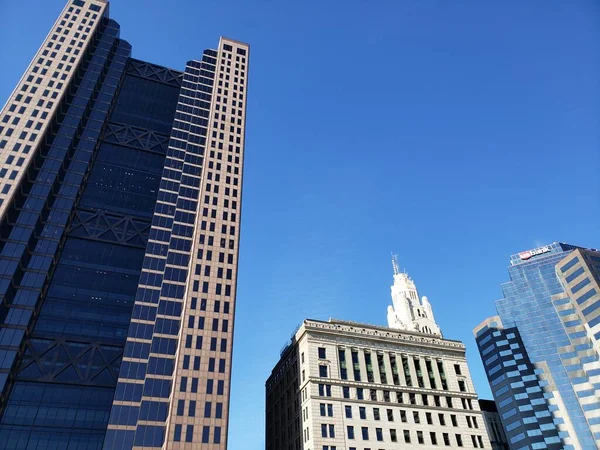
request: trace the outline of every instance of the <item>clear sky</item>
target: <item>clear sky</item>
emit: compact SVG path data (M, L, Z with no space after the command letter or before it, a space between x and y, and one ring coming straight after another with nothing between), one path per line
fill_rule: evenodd
M241 251L235 330L230 450L262 450L264 446L264 384L286 340L303 318L338 318L385 325L392 273L390 251L398 252L400 262L430 301L446 337L466 342L471 370L480 396L489 397L489 390L472 335L472 328L494 312L493 301L500 297L510 254L555 241L599 248L600 140L600 5L594 0L549 1L315 0L192 0L168 1L113 0L110 13L121 25L121 37L132 43L134 57L182 70L187 60L201 57L203 49L216 46L220 34L251 44ZM63 0L0 0L0 103L5 101L64 4Z

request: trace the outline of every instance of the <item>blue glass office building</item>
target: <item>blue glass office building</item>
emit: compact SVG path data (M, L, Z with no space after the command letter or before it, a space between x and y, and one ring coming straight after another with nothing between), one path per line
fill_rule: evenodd
M502 285L504 297L496 302L498 316L487 319L474 330L479 349L499 412L511 449L578 449L595 449L600 439L600 399L597 393L600 386L600 357L594 348L593 335L585 332L582 317L578 317L573 304L578 304L566 289L561 274L567 271L569 280L584 274L584 270L575 268L568 261L581 252L579 248L561 243L549 245L511 256L509 271L510 281ZM594 301L585 288L579 295L583 300ZM567 267L562 273L557 266ZM570 277L570 269L578 271Z
M0 114L0 448L15 449L71 449L84 450L150 448L211 444L213 448L225 448L226 443L241 201L241 180L245 115L246 44L222 38L217 49L200 52L201 60L188 62L183 73L131 58L131 46L119 37L119 25L108 17L108 3L103 0L69 0L53 27ZM192 415L192 406L206 413ZM182 389L184 378L190 386Z

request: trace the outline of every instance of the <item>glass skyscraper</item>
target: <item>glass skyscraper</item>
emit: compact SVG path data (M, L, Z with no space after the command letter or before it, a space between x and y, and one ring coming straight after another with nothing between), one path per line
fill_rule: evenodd
M497 316L487 319L474 330L479 349L487 375L511 449L596 449L600 440L600 348L598 340L600 328L600 286L600 253L561 243L541 247L511 256L509 271L510 281L501 285L505 297L496 302Z
M14 449L70 449L85 450L151 448L226 448L233 331L240 225L242 176L249 48L246 44L221 37L217 49L207 49L180 72L131 58L131 46L119 37L119 25L108 16L108 3L103 0L69 0L0 113L0 447Z

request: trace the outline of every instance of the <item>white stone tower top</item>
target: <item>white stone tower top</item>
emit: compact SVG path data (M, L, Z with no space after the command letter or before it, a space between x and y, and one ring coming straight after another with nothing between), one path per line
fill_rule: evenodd
M435 321L431 305L424 295L420 301L416 286L413 280L405 273L400 272L397 255L392 255L392 262L394 273L394 282L391 288L392 305L388 306L387 319L390 328L435 335L442 337L440 328Z

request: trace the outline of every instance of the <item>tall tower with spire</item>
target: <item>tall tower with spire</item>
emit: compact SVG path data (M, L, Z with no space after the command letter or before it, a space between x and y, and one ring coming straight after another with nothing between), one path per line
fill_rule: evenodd
M394 274L394 282L391 288L392 305L389 305L387 314L388 322L388 326L391 328L434 335L442 337L442 333L439 326L435 321L431 305L424 295L420 301L416 285L406 272L400 272L397 255L392 255L392 263Z

